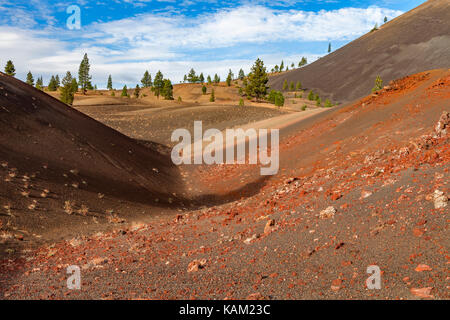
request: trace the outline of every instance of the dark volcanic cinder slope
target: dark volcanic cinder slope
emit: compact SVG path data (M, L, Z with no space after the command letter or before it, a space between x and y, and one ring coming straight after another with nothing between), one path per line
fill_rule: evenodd
M73 109L44 93L0 72L0 219L18 227L33 227L46 230L53 227L60 228L74 220L81 218L86 212L78 210L84 205L90 208L87 218L92 222L92 216L105 217L105 210L116 208L117 203L135 203L144 206L151 204L163 206L172 201L173 193L179 194L182 185L177 168L173 165L170 159ZM74 211L70 218L63 206L69 200ZM125 217L132 210L123 210L120 214Z
M374 86L374 81L377 75L381 76L385 84L392 80L428 70L450 67L450 4L448 0L432 0L382 26L379 30L369 33L338 50L305 67L272 77L269 85L275 89L281 89L284 81L301 81L305 88L317 91L324 97L330 98L336 102L346 103L367 95Z

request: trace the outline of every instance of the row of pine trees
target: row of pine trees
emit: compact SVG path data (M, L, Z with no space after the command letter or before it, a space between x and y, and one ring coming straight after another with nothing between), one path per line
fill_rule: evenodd
M237 78L230 68L226 81L227 86L231 86L232 81L241 80L243 86L239 87L240 96L246 96L248 100L254 98L258 101L267 100L278 106L284 105L284 97L282 92L272 90L269 95L267 84L269 80L269 75L261 59L257 59L248 75L245 75L244 71L240 69ZM90 63L87 54L85 54L80 64L78 72L78 79L72 76L69 70L61 81L58 75L52 76L47 87L47 91L55 91L60 90L60 97L61 101L71 106L74 100L74 94L80 91L83 95L89 90L96 90L97 86L92 86L90 71ZM141 88L150 88L153 93L159 98L161 96L167 100L173 100L173 87L172 83L169 79L165 79L161 71L158 71L153 79L151 74L146 70L141 80L141 87L138 83L132 94L137 98L140 96ZM184 78L184 82L208 84L219 84L220 78L216 73L213 80L209 74L206 80L202 72L199 76L193 68ZM39 89L43 90L43 80L41 76L35 81L31 72L27 73L26 83ZM15 68L12 61L8 61L5 68L5 73L15 77ZM115 96L115 90L113 87L113 82L112 75L109 75L107 82L107 89L111 91L111 95ZM296 85L292 82L289 89L294 92L294 89L301 90L302 87L299 81ZM130 97L126 84L122 90L121 97ZM284 63L282 60L281 67L275 66L272 71L279 72L284 70ZM304 56L298 66L303 66L307 64L307 60ZM210 101L215 102L215 93L213 88L211 94ZM287 80L283 87L283 92L288 89ZM203 84L202 89L203 94L206 94L207 88ZM243 105L243 100L242 98L239 105Z

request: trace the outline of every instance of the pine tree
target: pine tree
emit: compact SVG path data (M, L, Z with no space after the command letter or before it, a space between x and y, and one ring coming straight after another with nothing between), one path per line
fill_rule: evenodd
M249 75L248 76L248 82L246 90L251 97L255 97L258 101L266 96L268 87L267 86L269 79L265 66L263 61L258 58L253 66Z
M61 85L60 79L58 74L57 76L56 74L55 79L55 84L57 88L58 89Z
M306 57L302 57L301 61L299 63L299 67L301 67L305 66L308 62L307 63L307 59Z
M313 101L315 99L315 95L313 91L310 91L308 95L308 100Z
M186 83L187 81L187 75L184 75L184 79L183 82Z
M153 83L155 96L159 97L161 94L165 84L164 83L164 78L162 73L161 72L159 70L155 77Z
M112 77L113 76L109 75L107 83L107 88L108 90L112 90L113 88Z
M134 94L135 98L139 98L140 92L140 86L138 85L136 85L136 89L135 87Z
M214 82L215 84L219 84L221 79L220 78L216 73L214 77Z
M72 81L71 86L73 94L74 93L78 92L78 84L76 78L73 78Z
M282 61L280 67L280 71L281 73L284 69L284 61Z
M52 76L49 82L47 90L53 92L57 90L57 85L56 81L55 76L52 75Z
M34 79L32 74L30 70L27 75L26 82L28 85L33 86L34 86Z
M141 83L143 88L148 88L152 87L152 79L151 75L148 70L146 70L142 79L141 78Z
M204 84L202 87L202 91L203 95L206 95L207 91L207 88Z
M244 99L241 98L239 102L239 106L242 107L244 107L245 106Z
M280 91L275 97L275 106L279 107L283 107L285 102L285 99L282 93Z
M233 74L230 68L226 81L228 87L232 86L231 85Z
M42 76L40 77L36 80L36 88L40 90L43 90L43 81Z
M128 90L126 84L123 88L121 95L121 97L128 97Z
M192 68L189 73L187 77L189 83L196 83L198 80L198 78L194 69Z
M199 77L199 81L202 85L205 81L204 75L202 72Z
M372 90L372 92L376 92L382 89L383 87L383 81L380 76L377 76L376 80L375 81L375 86Z
M6 64L5 69L4 69L6 74L11 76L15 76L16 74L15 66L14 65L12 61L10 59Z
M90 83L91 77L89 73L90 71L90 67L89 60L87 54L85 54L80 64L79 69L78 76L79 80L78 82L80 89L81 87L82 94L86 94L86 91L93 85Z
M239 74L239 79L242 80L245 78L245 74L243 70L244 69L240 69Z
M294 82L291 82L290 85L290 91L295 91L295 86Z
M215 92L213 88L211 94L210 98L210 102L215 102Z
M331 53L332 49L331 43L329 43L328 49L328 53Z
M74 100L74 93L72 83L73 83L73 79L71 73L68 71L62 81L62 85L60 88L60 92L61 92L60 96L60 100L64 103L69 104L67 105L72 105Z
M164 86L162 92L162 94L165 100L174 100L173 95L173 86L170 80L166 79L165 81L164 79Z
M329 99L326 99L324 106L326 108L331 108L333 105Z
M212 80L210 75L208 75L207 80L208 85L211 85L212 84Z
M301 90L302 89L302 85L300 81L298 81L296 87L297 90Z
M288 89L288 83L287 79L286 79L283 84L282 90L285 91Z
M275 72L278 73L279 71L279 67L277 64L274 68Z
M388 21L388 19L385 15L384 22L385 23L389 22Z

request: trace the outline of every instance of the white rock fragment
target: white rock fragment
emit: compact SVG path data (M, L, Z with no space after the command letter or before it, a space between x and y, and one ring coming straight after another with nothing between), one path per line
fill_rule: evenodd
M338 211L332 206L331 206L320 212L319 218L322 219L326 219L333 218L335 214Z
M434 195L434 205L435 209L439 209L447 207L448 199L448 198L443 192L439 190L435 190Z

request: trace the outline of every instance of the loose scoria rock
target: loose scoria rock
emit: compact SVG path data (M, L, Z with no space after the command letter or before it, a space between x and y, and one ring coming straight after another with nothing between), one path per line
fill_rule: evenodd
M331 206L326 209L320 212L320 216L319 214L320 219L326 219L333 218L335 214L338 211L332 206Z

